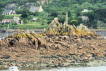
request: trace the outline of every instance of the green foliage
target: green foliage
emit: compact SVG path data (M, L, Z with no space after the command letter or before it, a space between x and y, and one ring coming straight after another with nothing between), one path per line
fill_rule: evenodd
M78 21L76 20L72 20L71 23L71 25L73 25L77 26L78 25Z
M26 8L25 7L22 11L22 9L18 9L16 12L18 13L16 14L21 14L20 18L21 16L21 19L25 22L23 23L28 23L30 19L31 20L33 17L37 17L38 19L38 21L36 21L43 25L43 24L47 23L45 24L49 23L48 24L56 17L58 17L60 22L64 23L65 19L66 10L67 12L68 10L69 18L69 24L73 24L73 20L77 20L77 26L80 23L85 23L85 25L87 25L89 27L93 28L97 28L98 25L97 24L98 20L103 22L106 23L106 1L104 0L53 0L53 2L51 2L51 0L50 1L48 4L44 4L43 6L44 10L44 12L38 13L39 12L34 13L28 12L30 11ZM4 7L8 4L11 3L15 3L19 4L19 6L25 5L25 3L31 2L35 3L33 2L37 3L36 1L38 0L1 0L0 2L0 20L4 19L3 18L3 16L1 14L3 12L1 12ZM82 21L81 17L82 15L87 16L89 17L89 21ZM83 9L88 9L89 11L90 12L82 13L82 11ZM5 18L11 18L11 16L5 16ZM35 4L38 5L40 4Z
M18 24L18 25L15 23L9 25L9 28L12 29L43 29L48 27L48 24L41 25L43 24L40 23L32 22L28 22L25 24ZM0 29L3 29L8 27L8 24L0 24Z
M2 14L1 10L0 12L0 19L1 21L4 17Z
M96 28L97 26L97 20L102 20L100 21L106 22L105 18L106 18L104 14L105 14L106 4L105 0L66 0L68 1L64 0L56 0L52 3L50 3L44 7L45 11L48 13L49 13L51 19L48 20L52 20L52 18L57 17L58 17L60 22L64 22L65 18L64 20L65 16L65 14L68 9L69 13L69 23L70 25L70 21L72 25L72 21L71 20L75 19L73 20L78 20L78 23L84 23L89 27ZM81 16L83 15L87 16L89 17L89 21L85 22L82 21L80 17ZM90 11L86 13L82 13L83 8L84 9L88 9Z

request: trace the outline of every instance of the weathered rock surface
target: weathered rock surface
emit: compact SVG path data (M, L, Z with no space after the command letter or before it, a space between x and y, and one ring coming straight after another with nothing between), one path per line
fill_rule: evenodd
M0 68L4 66L4 68L5 68L11 65L15 65L18 66L23 69L23 68L28 69L39 69L43 68L60 67L74 65L84 65L86 66L90 61L98 59L104 59L105 61L106 53L106 40L104 39L92 39L82 38L70 36L51 36L49 37L47 36L43 38L34 39L30 39L30 40L25 38L17 39L13 37L9 38L5 38L5 39L0 41Z

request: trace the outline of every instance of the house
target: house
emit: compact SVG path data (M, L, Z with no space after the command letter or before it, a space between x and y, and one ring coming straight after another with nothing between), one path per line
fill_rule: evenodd
M36 17L32 18L32 22L36 22L38 19L39 18Z
M14 20L12 19L3 19L2 22L3 24L10 23L14 23Z
M31 6L35 6L35 3L26 3L25 6L26 8L30 8Z
M13 19L15 23L19 24L23 24L23 22L19 17L15 17L15 15Z
M89 17L87 16L81 16L82 20L84 21L88 21L89 19Z
M82 12L89 12L89 10L87 9L83 9Z
M17 8L17 4L16 3L12 3L7 5L6 4L5 9L12 10L16 10Z
M7 10L5 9L2 14L3 15L11 15L16 14L16 11L14 10Z
M48 4L49 2L53 2L55 0L37 0L37 4L38 3L41 5L46 4L44 3Z
M38 10L38 12L43 12L43 9L41 5Z
M29 11L33 13L38 12L43 12L43 10L42 6L37 7L35 6L31 6L29 10Z
M6 23L10 24L14 23L19 24L23 24L23 21L18 17L13 17L13 19L4 19L2 20L2 24L6 24Z
M48 3L48 0L37 0L37 4L38 3L41 5L45 4L43 3Z

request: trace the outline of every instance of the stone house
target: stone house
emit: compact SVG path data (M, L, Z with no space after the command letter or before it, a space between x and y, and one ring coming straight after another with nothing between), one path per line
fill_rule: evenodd
M13 19L3 19L2 22L4 24L8 23L9 24L15 23L18 24L23 24L23 21L18 17L13 17Z
M17 5L19 4L13 3L7 5L6 4L5 9L10 10L17 10L18 6Z
M2 22L2 24L10 23L14 23L14 20L12 19L3 19Z
M48 0L37 0L37 4L38 3L42 5L45 3L48 3Z
M23 21L18 17L14 17L13 19L15 23L19 24L23 24Z
M81 16L82 20L85 21L89 21L89 17L87 16Z
M49 2L53 2L55 0L37 0L37 4L38 3L41 5L46 4L44 3L48 4Z
M87 9L83 9L82 12L89 12L89 10Z
M33 17L35 18L31 18L33 19L30 21L35 22L39 19L37 17Z
M37 7L35 6L31 6L29 10L29 11L33 13L38 12L43 12L43 10L42 6Z

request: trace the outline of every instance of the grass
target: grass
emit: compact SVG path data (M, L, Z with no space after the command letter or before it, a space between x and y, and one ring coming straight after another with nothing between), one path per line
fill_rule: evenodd
M37 22L29 22L25 24L21 24L15 25L9 24L9 30L10 29L43 29L48 27L48 24L41 24ZM8 24L7 24L2 25L1 23L0 28L0 29L7 28L8 26Z
M5 16L15 17L13 16L19 17L22 15L20 14L15 14L11 15L7 15Z
M20 17L22 15L20 14L16 14L12 15L5 15L4 18L9 19L13 19L14 15L16 17Z
M106 25L101 26L103 27L98 27L98 29L106 29Z
M106 25L105 24L104 29L106 29Z

